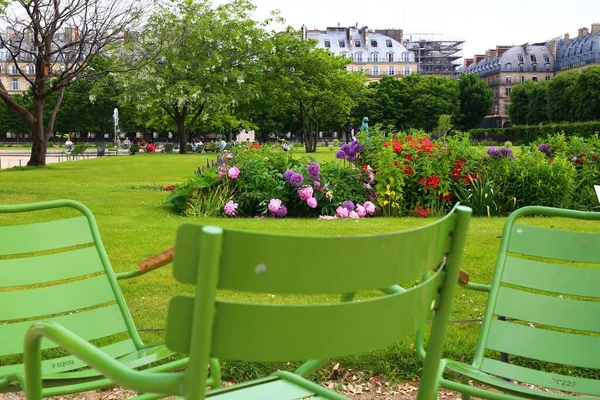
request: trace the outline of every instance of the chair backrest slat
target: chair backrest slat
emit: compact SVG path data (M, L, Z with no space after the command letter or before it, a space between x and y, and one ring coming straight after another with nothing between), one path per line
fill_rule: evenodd
M491 327L487 343L488 349L542 361L586 368L600 368L600 337L568 333L542 329L495 319L491 322Z
M0 292L0 304L11 304L15 307L0 307L0 321L14 320L32 318L79 310L104 304L115 300L114 294L105 274L87 279L56 285L16 291Z
M592 297L600 297L600 292L597 287L600 281L600 270L592 268L580 268L573 266L568 266L515 257L507 256L504 264L504 268L502 276L502 283L511 284L533 289L569 295Z
M88 221L84 216L79 217L22 225L10 225L0 227L0 255L12 255L51 250L87 244L93 242L93 238L90 229Z
M109 305L109 306L93 309L88 311L70 314L53 318L52 321L59 323L79 336L89 341L121 333L127 331L127 328L120 310L117 305ZM23 352L23 339L27 331L31 327L32 321L26 321L9 324L0 324L0 356L15 354L19 354ZM57 346L49 341L43 341L42 346L43 349L53 348Z
M514 224L512 228L511 237L508 248L508 252L532 256L577 262L600 263L600 235L593 233L568 231L551 228L545 228L518 224Z
M497 314L506 317L543 325L595 332L600 332L600 302L581 301L532 293L505 287L501 287L498 294L497 305L495 309Z
M451 230L455 222L455 215L449 215L436 223L425 227L409 231L366 236L345 237L343 241L338 237L324 236L300 237L229 230L224 231L219 280L219 289L267 293L311 294L344 293L383 287L416 279L440 264L449 250ZM197 253L179 254L175 259L174 274L180 282L194 284L196 280ZM195 246L199 231L197 226L185 224L178 238L177 247ZM306 256L300 253L307 250Z
M286 361L317 358L321 359L366 351L373 348L382 347L414 332L424 323L442 281L441 270L435 277L406 292L368 300L330 305L301 305L297 306L217 302L213 332L212 357L252 361ZM189 325L193 317L194 298L190 296L178 296L171 300L166 342L180 353L189 354L189 339L181 341L180 332L191 332ZM320 340L325 331L328 336L338 338L335 342ZM350 321L370 321L366 323L356 323L348 330Z
M104 272L104 267L98 255L98 250L94 247L87 247L64 252L32 257L5 259L0 259L0 275L2 278L0 281L0 288L18 286L33 285L75 278L95 273Z

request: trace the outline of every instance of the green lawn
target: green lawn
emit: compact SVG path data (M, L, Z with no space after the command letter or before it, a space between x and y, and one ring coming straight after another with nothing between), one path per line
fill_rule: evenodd
M177 227L184 222L197 222L241 229L327 235L370 233L400 230L424 224L428 220L411 218L372 218L368 219L323 221L314 219L266 219L184 218L173 214L162 204L168 194L157 189L162 186L183 181L199 166L206 163L206 158L214 155L141 154L134 156L122 156L52 164L42 168L0 170L0 204L10 204L67 198L77 200L87 205L95 215L110 259L116 271L133 270L140 260L173 246ZM174 282L170 266L136 279L122 282L122 288L138 328L159 328L164 326L167 300L176 293L191 290ZM472 281L490 283L504 219L500 218L475 218L470 227L463 268L470 272ZM374 352L342 360L345 366L383 375L390 379L412 377L419 373L420 363L409 341ZM452 324L447 343L447 354L454 358L468 360L475 347L479 323ZM486 297L479 293L459 289L454 306L453 319L473 319L482 317ZM231 363L226 365L226 377L264 372L260 366ZM292 301L289 297L277 295L273 298L266 295L252 295L253 300L281 302ZM564 220L548 219L535 219L534 224L558 227L565 225ZM335 152L321 147L315 157L321 160L333 160ZM311 254L310 249L299 249L297 256L306 258L307 262L319 255ZM0 215L0 224L15 223L15 216ZM224 298L250 298L248 294L220 293ZM593 223L581 222L579 228L585 231L594 231ZM160 340L160 333L145 333L145 340ZM348 321L349 330L353 324L363 324L369 321ZM309 298L305 301L317 301L321 298ZM304 156L303 152L293 152L298 156Z

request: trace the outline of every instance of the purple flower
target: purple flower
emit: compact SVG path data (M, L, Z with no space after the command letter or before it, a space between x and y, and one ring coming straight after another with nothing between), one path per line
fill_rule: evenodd
M346 152L346 144L342 145L336 154L336 158L340 159L344 159L347 157Z
M349 200L343 201L341 207L346 208L349 212L354 211L354 209L355 207L353 202Z
M237 211L236 210L238 206L238 204L233 202L233 200L230 200L225 204L223 209L225 214L228 216L233 216L237 215Z
M289 183L294 186L298 186L302 184L304 180L304 177L300 174L296 172L293 170L287 170L284 174L284 179Z
M318 163L316 162L312 162L312 163L308 165L306 169L311 180L315 181L319 179L320 173L320 168Z
M345 159L346 161L353 162L358 160L357 153L364 151L364 146L362 146L358 140L355 140L349 144L345 144L341 146L336 155L337 158L341 159Z
M500 154L504 157L506 157L512 159L514 158L513 154L512 149L505 147L504 147L500 150Z
M487 151L488 155L499 158L500 156L500 150L496 147L490 147Z
M281 200L279 199L271 199L268 206L268 210L270 211L273 216L279 217L283 217L288 214L287 213L287 209L285 205L283 205Z
M550 152L550 148L549 145L544 143L544 144L539 145L538 148L539 151L544 153L548 153Z
M363 205L367 213L367 214L372 215L375 213L375 204L370 201L368 201L363 204Z
M234 179L234 180L237 179L240 173L240 171L237 166L233 166L228 170L228 174L229 178Z
M310 186L303 186L302 188L298 190L298 194L301 200L305 201L312 197L313 195L313 188Z
M308 206L313 209L317 207L317 199L313 197L311 197L306 201Z

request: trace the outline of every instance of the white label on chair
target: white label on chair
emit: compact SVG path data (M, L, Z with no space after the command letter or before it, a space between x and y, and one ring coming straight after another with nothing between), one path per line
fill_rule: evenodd
M597 198L598 196L598 200L600 203L600 185L594 185L594 188L596 192Z

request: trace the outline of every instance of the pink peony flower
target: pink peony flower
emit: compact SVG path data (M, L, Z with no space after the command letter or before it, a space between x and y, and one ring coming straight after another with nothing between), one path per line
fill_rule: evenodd
M357 204L356 207L356 211L357 215L361 218L364 218L367 214L365 207L363 205Z
M219 179L223 179L226 175L227 176L228 171L226 167L223 166L219 168L218 177Z
M237 215L237 211L236 210L238 206L238 204L233 202L233 200L230 200L225 204L223 209L225 214L228 216L233 216Z
M368 201L363 204L363 206L367 213L367 214L372 215L375 213L375 206L372 202Z
M269 203L268 208L272 215L278 217L283 217L288 214L287 213L287 209L285 205L283 205L281 200L279 199L271 199Z
M313 197L311 197L306 200L307 201L307 205L311 208L313 208L313 209L317 207L317 199Z
M355 211L351 211L349 214L349 218L356 219L360 218L357 212Z
M340 218L345 219L343 218L348 218L349 214L349 210L347 208L340 206L336 209L336 215Z
M240 171L237 166L233 166L228 170L228 174L229 178L233 179L237 179L240 173Z
M310 186L303 186L302 188L298 190L298 194L301 200L305 201L313 197L313 188Z

